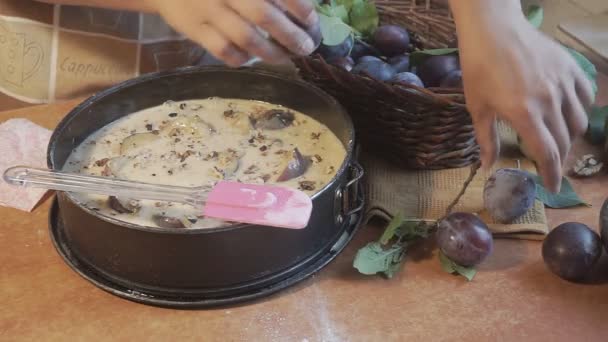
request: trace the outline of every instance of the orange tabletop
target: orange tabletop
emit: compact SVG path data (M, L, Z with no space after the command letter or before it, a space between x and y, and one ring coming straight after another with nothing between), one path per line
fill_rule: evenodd
M351 266L355 252L369 241L378 237L381 228L373 226L364 228L337 259L316 275L278 294L252 303L209 310L173 310L142 305L116 297L97 288L69 268L55 251L49 238L47 218L51 201L47 200L31 213L0 207L0 299L0 340L70 341L74 340L95 341L181 341L185 340L216 341L434 341L442 340L605 341L608 337L608 257L604 256L598 269L603 271L592 284L575 284L559 279L546 269L541 258L540 242L502 239L495 241L495 252L481 265L474 281L469 283L464 278L449 275L442 271L434 253L429 255L430 246L421 245L412 250L403 270L393 279L387 280L379 276L362 276ZM608 173L586 180L573 180L574 188L594 207L556 210L547 210L551 227L566 221L580 221L598 230L599 209L608 192ZM51 129L79 101L73 101L0 113L0 122L13 117L24 117ZM608 104L608 78L601 77L599 102ZM578 143L573 156L593 149L583 143Z

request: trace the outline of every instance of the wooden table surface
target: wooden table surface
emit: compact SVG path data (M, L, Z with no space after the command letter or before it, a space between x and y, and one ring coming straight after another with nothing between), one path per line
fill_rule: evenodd
M362 230L338 258L318 274L283 292L262 300L235 307L187 311L158 308L131 302L104 292L79 276L66 265L51 245L47 224L48 210L51 201L47 200L31 214L0 207L0 341L34 340L39 341L179 341L188 340L211 341L450 341L454 340L563 341L606 341L608 334L608 257L604 256L593 284L568 283L549 273L542 261L539 241L496 240L494 252L482 266L473 282L467 283L463 278L448 275L441 270L435 254L429 256L425 245L414 249L403 270L393 280L359 275L351 264L357 249L378 236L380 228L372 226ZM600 205L608 195L608 174L599 177L573 181L574 188L594 207L547 211L551 227L566 221L580 221L597 230ZM0 113L0 123L12 117L24 117L51 129L78 101L73 101ZM608 104L608 78L601 77L599 102ZM594 150L584 144L575 147L574 155Z

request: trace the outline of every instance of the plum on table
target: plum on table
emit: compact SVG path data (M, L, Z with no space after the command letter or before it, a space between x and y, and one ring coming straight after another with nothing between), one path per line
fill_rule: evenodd
M603 242L605 250L608 252L608 198L607 198L604 203L601 209L600 214L599 224L601 236L601 238Z
M582 223L574 222L566 222L556 227L548 234L543 242L542 249L542 256L546 265L551 272L566 280L573 281L579 281L584 279L591 271L601 254L602 247L599 235Z
M484 186L483 196L484 202L484 206L495 220L501 223L510 223L523 215L533 206L536 195L536 184L532 178L525 172L518 169L504 168L496 171L493 175L489 177Z
M474 214L460 212L456 212L449 215L439 223L437 231L437 244L442 253L455 263L465 267L471 267L480 264L493 251L493 241L492 234L485 223Z

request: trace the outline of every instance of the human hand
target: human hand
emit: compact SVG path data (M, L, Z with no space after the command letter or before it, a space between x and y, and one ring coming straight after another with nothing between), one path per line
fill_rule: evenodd
M593 94L591 84L575 61L562 46L548 38L526 21L518 0L471 0L466 2L453 0L453 8L458 30L460 56L467 107L472 116L478 142L481 148L482 165L489 168L498 158L499 144L496 126L496 118L506 120L519 134L529 153L536 163L545 186L551 191L559 192L562 175L562 165L574 139L585 133L588 125L586 111L592 103Z
M210 53L230 66L240 66L255 56L269 63L281 63L288 60L288 52L299 55L307 55L313 52L315 44L304 28L315 27L318 23L318 18L311 0L276 0L272 1L262 0L177 0L173 1L159 0L145 0L147 6L160 14L170 25L207 49ZM256 26L269 34L278 44L264 37Z

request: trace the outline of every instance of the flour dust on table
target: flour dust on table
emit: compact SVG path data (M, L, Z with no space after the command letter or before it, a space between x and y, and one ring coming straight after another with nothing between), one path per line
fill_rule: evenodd
M64 167L64 171L103 176L149 183L188 187L211 186L221 180L236 181L245 183L281 185L301 190L312 196L323 188L334 178L345 159L346 151L341 141L325 125L302 113L277 105L251 100L215 98L179 102L169 101L161 105L130 114L102 128L90 136L73 151ZM72 194L80 203L107 216L131 223L151 227L176 228L208 228L222 226L229 223L204 217L193 206L178 203L117 198L91 194Z

